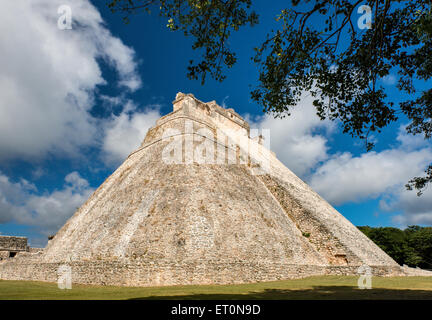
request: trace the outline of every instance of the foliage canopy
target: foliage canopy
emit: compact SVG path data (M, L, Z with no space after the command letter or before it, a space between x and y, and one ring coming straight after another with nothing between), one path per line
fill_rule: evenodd
M432 227L410 226L404 230L390 227L381 227L375 228L367 226L357 227L390 256L401 265L405 264L412 267L418 267L426 269L432 269Z

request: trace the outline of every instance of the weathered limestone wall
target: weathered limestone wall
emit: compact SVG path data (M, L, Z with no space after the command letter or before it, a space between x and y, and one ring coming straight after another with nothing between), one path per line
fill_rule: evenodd
M249 283L299 278L317 275L358 275L357 271L359 266L322 266L257 262L253 263L226 263L204 260L198 260L193 262L151 261L136 261L132 263L124 263L117 261L72 262L67 264L71 266L73 283L102 285L133 286L159 286L180 285ZM0 271L0 278L7 280L31 280L56 282L58 278L57 272L62 263L21 263L4 263ZM400 276L405 275L400 267L371 266L373 276Z
M269 190L279 202L286 213L296 224L303 236L307 238L316 249L318 251L325 255L330 265L352 265L361 264L361 261L353 254L349 248L341 243L330 231L325 224L320 221L293 198L278 179L269 175L260 175L259 177L264 183Z
M432 275L432 271L430 270L426 270L418 268L412 268L405 265L401 267L401 268L403 272L406 276L427 276L431 277Z
M205 103L197 99L191 94L184 95L186 94L179 93L173 103L173 109L175 114L179 110L182 114L202 119L214 124L218 127L229 129L244 131L247 135L249 132L249 124L239 115L232 109L225 109L217 105L215 101Z
M0 250L15 251L27 251L27 238L25 237L5 236L0 236Z
M9 251L0 251L0 260L6 259L9 258Z
M152 155L161 153L166 143L158 143L130 157L121 168L113 174L81 209L65 225L48 245L43 256L45 262L109 259L125 259L129 260L142 257L151 257L155 260L162 259L170 259L174 261L193 261L204 257L230 263L239 259L252 262L259 260L274 261L290 261L294 263L327 264L325 260L317 253L279 206L266 191L264 186L253 176L245 166L197 165L165 165L151 160Z

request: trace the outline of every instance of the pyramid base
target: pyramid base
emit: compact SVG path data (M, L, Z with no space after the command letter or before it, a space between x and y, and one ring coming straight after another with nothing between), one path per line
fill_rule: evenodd
M229 284L252 283L302 278L310 276L329 275L358 275L358 266L326 266L267 263L257 263L253 264L240 262L230 263L220 263L205 261L197 261L192 263L178 262L140 262L124 263L116 261L102 261L58 263L44 263L9 261L0 262L0 280L19 280L57 282L59 267L63 265L70 266L72 271L72 283L98 285L127 286L138 286L143 287L152 286L191 285L220 284ZM409 269L397 266L370 266L374 276L393 276L416 275L421 274L408 274Z

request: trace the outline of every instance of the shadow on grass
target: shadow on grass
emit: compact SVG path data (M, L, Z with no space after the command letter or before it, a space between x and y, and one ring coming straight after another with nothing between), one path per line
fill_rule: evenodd
M310 289L266 289L262 291L251 292L244 294L224 294L220 293L208 294L200 294L161 296L138 297L130 300L138 300L142 299L153 300L208 300L230 300L255 299L262 300L301 299L334 299L341 300L346 299L350 300L379 299L387 300L400 299L432 299L432 290L404 289L388 289L382 288L362 289L352 286L316 286Z

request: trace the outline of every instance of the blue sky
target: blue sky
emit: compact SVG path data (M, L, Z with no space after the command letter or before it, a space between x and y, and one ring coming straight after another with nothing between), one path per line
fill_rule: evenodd
M200 55L191 49L191 40L181 33L169 32L164 19L155 14L134 16L128 26L124 24L119 15L113 15L107 8L104 1L27 0L7 3L0 14L0 65L0 234L28 236L33 246L44 246L48 235L55 233L73 213L143 139L147 130L161 116L173 110L171 103L177 92L192 93L202 101L216 100L220 105L233 108L250 121L252 127L270 129L272 149L285 164L332 204L355 225L388 226L403 227L410 224L432 225L432 194L429 190L420 198L402 188L409 178L421 174L432 158L431 144L419 137L408 137L403 130L404 118L376 136L376 148L367 154L361 142L341 133L338 124L320 120L316 117L307 92L289 119L277 120L261 113L262 107L251 101L249 92L256 83L257 69L250 59L253 49L277 23L273 19L288 2L273 1L271 7L266 1L257 1L255 8L260 15L260 26L245 28L231 37L229 44L237 54L238 62L227 74L227 79L221 83L209 79L204 86L186 78L187 61ZM68 4L72 10L73 30L58 30L58 6ZM402 97L394 87L394 80L391 75L383 83L392 99L398 100Z

